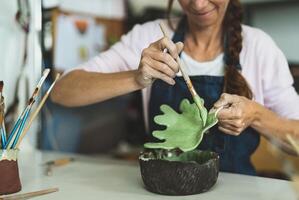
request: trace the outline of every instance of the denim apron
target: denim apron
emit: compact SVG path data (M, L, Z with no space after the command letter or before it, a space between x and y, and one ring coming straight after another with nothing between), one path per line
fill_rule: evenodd
M220 155L220 171L251 175L256 175L255 170L249 158L258 146L260 138L259 134L253 128L248 128L242 132L239 136L235 136L224 134L223 132L219 131L217 126L215 126L205 134L201 143L197 148L201 150L208 150L216 152ZM163 103L171 106L174 110L179 111L179 105L183 98L187 98L191 102L193 102L192 97L187 87L183 77L175 77L174 79L176 83L174 86L169 85L161 80L156 80L153 84L151 90L151 95L149 103L149 128L150 132L157 130L163 130L162 126L155 124L153 120L156 115L161 115L160 107ZM205 106L208 110L212 108L214 103L219 99L223 91L224 83L224 77L214 76L207 76L201 75L199 76L192 76L190 77L195 89L201 98L203 98L205 102ZM186 30L186 26L182 19L171 41L175 43L179 41L184 42L184 34Z

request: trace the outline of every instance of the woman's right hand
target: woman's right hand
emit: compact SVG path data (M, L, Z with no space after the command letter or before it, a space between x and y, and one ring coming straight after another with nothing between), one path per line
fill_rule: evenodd
M174 78L179 71L179 67L176 60L180 53L183 49L183 42L173 43L168 37L163 37L163 38L153 43L147 48L144 49L142 53L136 78L136 80L141 87L143 88L147 87L153 83L155 79L160 79L171 85L175 84Z

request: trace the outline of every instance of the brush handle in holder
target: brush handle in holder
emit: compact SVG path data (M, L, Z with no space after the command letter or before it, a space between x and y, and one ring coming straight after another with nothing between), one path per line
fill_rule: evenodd
M21 184L19 176L18 164L17 162L18 150L16 149L12 149L10 150L0 150L0 195L3 195L15 193L20 191L21 189Z

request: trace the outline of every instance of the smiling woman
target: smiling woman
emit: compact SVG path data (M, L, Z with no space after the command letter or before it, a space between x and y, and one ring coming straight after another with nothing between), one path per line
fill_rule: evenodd
M223 20L226 13L227 8L229 4L229 0L217 0L213 1L179 1L182 8L184 12L187 16L189 20L189 24L190 23L194 24L189 27L194 27L195 24L198 28L199 27L206 27L215 24L221 25L222 21Z
M293 82L285 56L268 35L262 31L242 24L242 9L239 0L178 0L185 14L179 20L171 19L167 31L171 34L171 39L164 37L160 30L159 23L167 24L166 20L157 20L138 25L107 51L100 54L93 59L64 75L54 89L52 96L54 101L69 106L77 106L89 104L101 101L137 90L143 89L143 98L146 123L150 132L164 128L154 123L154 117L161 114L160 105L166 104L179 113L179 105L182 99L187 98L192 101L191 96L179 70L177 59L179 55L184 64L197 93L203 98L207 109L225 107L218 114L219 126L211 129L198 147L202 150L211 150L220 154L220 170L229 172L256 175L255 170L251 163L250 158L257 147L261 136L277 140L282 144L284 149L291 151L290 145L286 142L286 133L299 138L299 96L292 86ZM173 1L169 1L170 9Z

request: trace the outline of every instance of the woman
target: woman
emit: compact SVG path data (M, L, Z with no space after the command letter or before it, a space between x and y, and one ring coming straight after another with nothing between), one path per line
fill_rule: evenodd
M146 119L150 131L160 128L153 123L153 117L159 113L159 106L166 103L176 110L182 98L191 97L182 78L176 60L179 55L187 67L188 72L198 93L205 101L205 106L209 109L213 107L217 108L225 106L218 114L219 126L213 129L205 137L199 149L210 149L220 154L220 166L222 171L254 175L255 171L250 161L250 156L256 149L259 143L260 136L277 139L284 149L292 151L286 140L287 133L295 137L299 136L299 97L292 86L293 82L285 57L269 36L259 30L241 24L242 17L241 6L239 0L178 0L185 15L181 20L169 22L169 30L172 34L172 40L162 36L159 26L159 22L166 23L162 19L135 26L131 32L122 37L121 41L89 62L66 74L57 84L52 95L53 100L67 106L77 106L89 104L101 101L137 90L143 89L143 96ZM169 1L170 9L173 1ZM170 28L172 24L175 31ZM169 53L164 52L166 48Z

